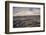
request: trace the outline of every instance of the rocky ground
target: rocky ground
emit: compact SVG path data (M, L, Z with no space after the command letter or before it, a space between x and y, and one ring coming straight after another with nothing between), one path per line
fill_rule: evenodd
M13 28L24 27L40 27L40 15L35 15L31 16L13 16Z

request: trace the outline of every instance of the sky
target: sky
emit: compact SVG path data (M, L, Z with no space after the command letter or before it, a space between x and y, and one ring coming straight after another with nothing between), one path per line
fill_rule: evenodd
M36 8L26 7L13 7L13 16L21 16L32 15L40 15L40 8Z

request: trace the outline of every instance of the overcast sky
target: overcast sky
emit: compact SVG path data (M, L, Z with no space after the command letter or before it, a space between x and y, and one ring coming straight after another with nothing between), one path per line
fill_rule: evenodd
M13 16L20 16L31 15L40 15L40 8L36 8L24 7L13 7Z

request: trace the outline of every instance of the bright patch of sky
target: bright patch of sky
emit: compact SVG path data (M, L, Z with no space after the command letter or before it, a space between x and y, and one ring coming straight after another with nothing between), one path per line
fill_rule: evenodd
M32 15L40 15L40 8L36 8L24 7L13 7L13 16L21 16Z

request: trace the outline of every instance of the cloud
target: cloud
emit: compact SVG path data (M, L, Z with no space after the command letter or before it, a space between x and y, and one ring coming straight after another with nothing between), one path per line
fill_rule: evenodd
M13 16L21 16L32 15L40 15L40 8L35 8L23 7L14 7L13 10Z

